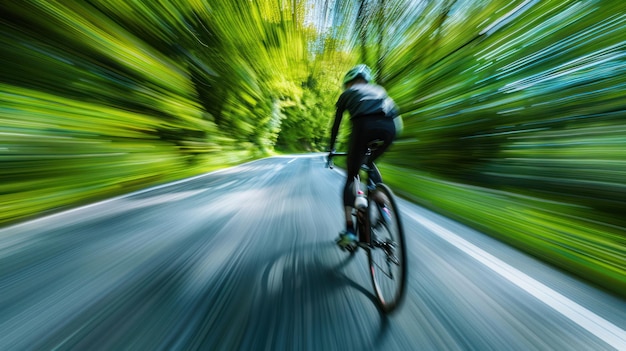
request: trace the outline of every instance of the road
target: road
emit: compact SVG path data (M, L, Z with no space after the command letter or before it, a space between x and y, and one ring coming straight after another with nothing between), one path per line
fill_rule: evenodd
M325 169L322 155L268 158L63 212L0 230L0 350L486 350L626 350L626 303L471 229L405 201L399 201L408 240L409 277L406 301L395 314L385 316L376 308L363 251L351 257L334 246L333 240L342 226L340 192L344 178L340 171Z

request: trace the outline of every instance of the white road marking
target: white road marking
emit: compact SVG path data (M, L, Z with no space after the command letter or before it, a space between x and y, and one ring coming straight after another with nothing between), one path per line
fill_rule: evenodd
M626 331L608 321L573 301L499 259L462 238L452 232L420 215L411 213L405 213L437 235L508 280L532 295L547 305L618 350L626 350Z
M263 159L258 159L234 166L221 169L174 181L150 187L125 194L120 195L107 199L63 211L27 221L14 224L0 229L0 233L10 229L15 229L35 224L53 219L59 217L66 216L109 203L141 194L180 184L192 181L204 177L231 171L236 168L248 165ZM215 190L223 188L223 186L218 186ZM232 183L226 183L229 185Z
M175 181L162 184L135 191L130 193L120 195L107 199L59 212L47 215L31 220L10 225L0 229L0 233L29 226L38 224L42 222L49 221L56 218L70 215L109 203L137 195L176 185L192 181L204 177L232 171L238 168L247 166L265 159L257 159L234 166L224 168ZM268 157L269 158L276 158L289 157L294 158L289 163L298 158L318 157L322 154L303 154L301 155L288 155ZM215 190L221 189L225 186L219 186ZM226 184L231 185L231 183Z

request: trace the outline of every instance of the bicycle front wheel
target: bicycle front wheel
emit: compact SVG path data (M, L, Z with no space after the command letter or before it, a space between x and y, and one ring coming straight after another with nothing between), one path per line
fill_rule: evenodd
M370 198L370 212L371 243L368 253L370 270L372 281L377 298L383 311L388 313L394 310L400 303L404 297L407 278L406 246L402 224L396 203L392 192L386 185L379 183Z

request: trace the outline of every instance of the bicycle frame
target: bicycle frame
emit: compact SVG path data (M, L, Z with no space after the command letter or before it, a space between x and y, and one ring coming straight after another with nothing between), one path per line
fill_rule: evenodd
M372 179L372 174L376 173L381 180L382 178L376 166L373 162L370 162L370 157L373 149L369 146L361 163L360 170L364 171L367 175L366 183L367 193L361 188L362 184L359 172L353 179L353 185L355 198L360 195L366 194L367 200L367 206L364 208L355 208L353 205L353 213L357 218L357 222L359 234L363 236L360 241L368 244L373 245L370 234L370 229L369 216L365 215L369 209L372 201L371 192L375 190L376 185ZM327 167L332 169L334 165L332 161L332 157L337 156L347 156L349 153L342 152L340 153L333 153L332 156L328 158ZM374 142L372 146L378 146Z
M370 274L379 305L384 313L389 313L398 307L405 294L407 279L406 247L402 225L393 193L389 187L382 183L382 178L378 169L370 159L373 147L377 147L376 140L369 144L360 169L367 173L367 202L364 207L358 208L353 207L352 213L356 220L359 241L354 247L348 246L342 247L353 253L360 247L367 252ZM363 192L359 171L353 179L355 196ZM333 168L332 157L337 156L346 156L348 153L330 153L326 167ZM373 179L380 179L380 183L375 183ZM371 176L376 174L376 178Z

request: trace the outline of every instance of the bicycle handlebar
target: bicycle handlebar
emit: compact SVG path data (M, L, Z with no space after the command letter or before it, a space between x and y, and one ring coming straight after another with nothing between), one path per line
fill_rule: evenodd
M334 169L333 168L334 164L332 160L333 157L338 156L347 156L347 153L345 152L330 152L327 158L326 168Z

